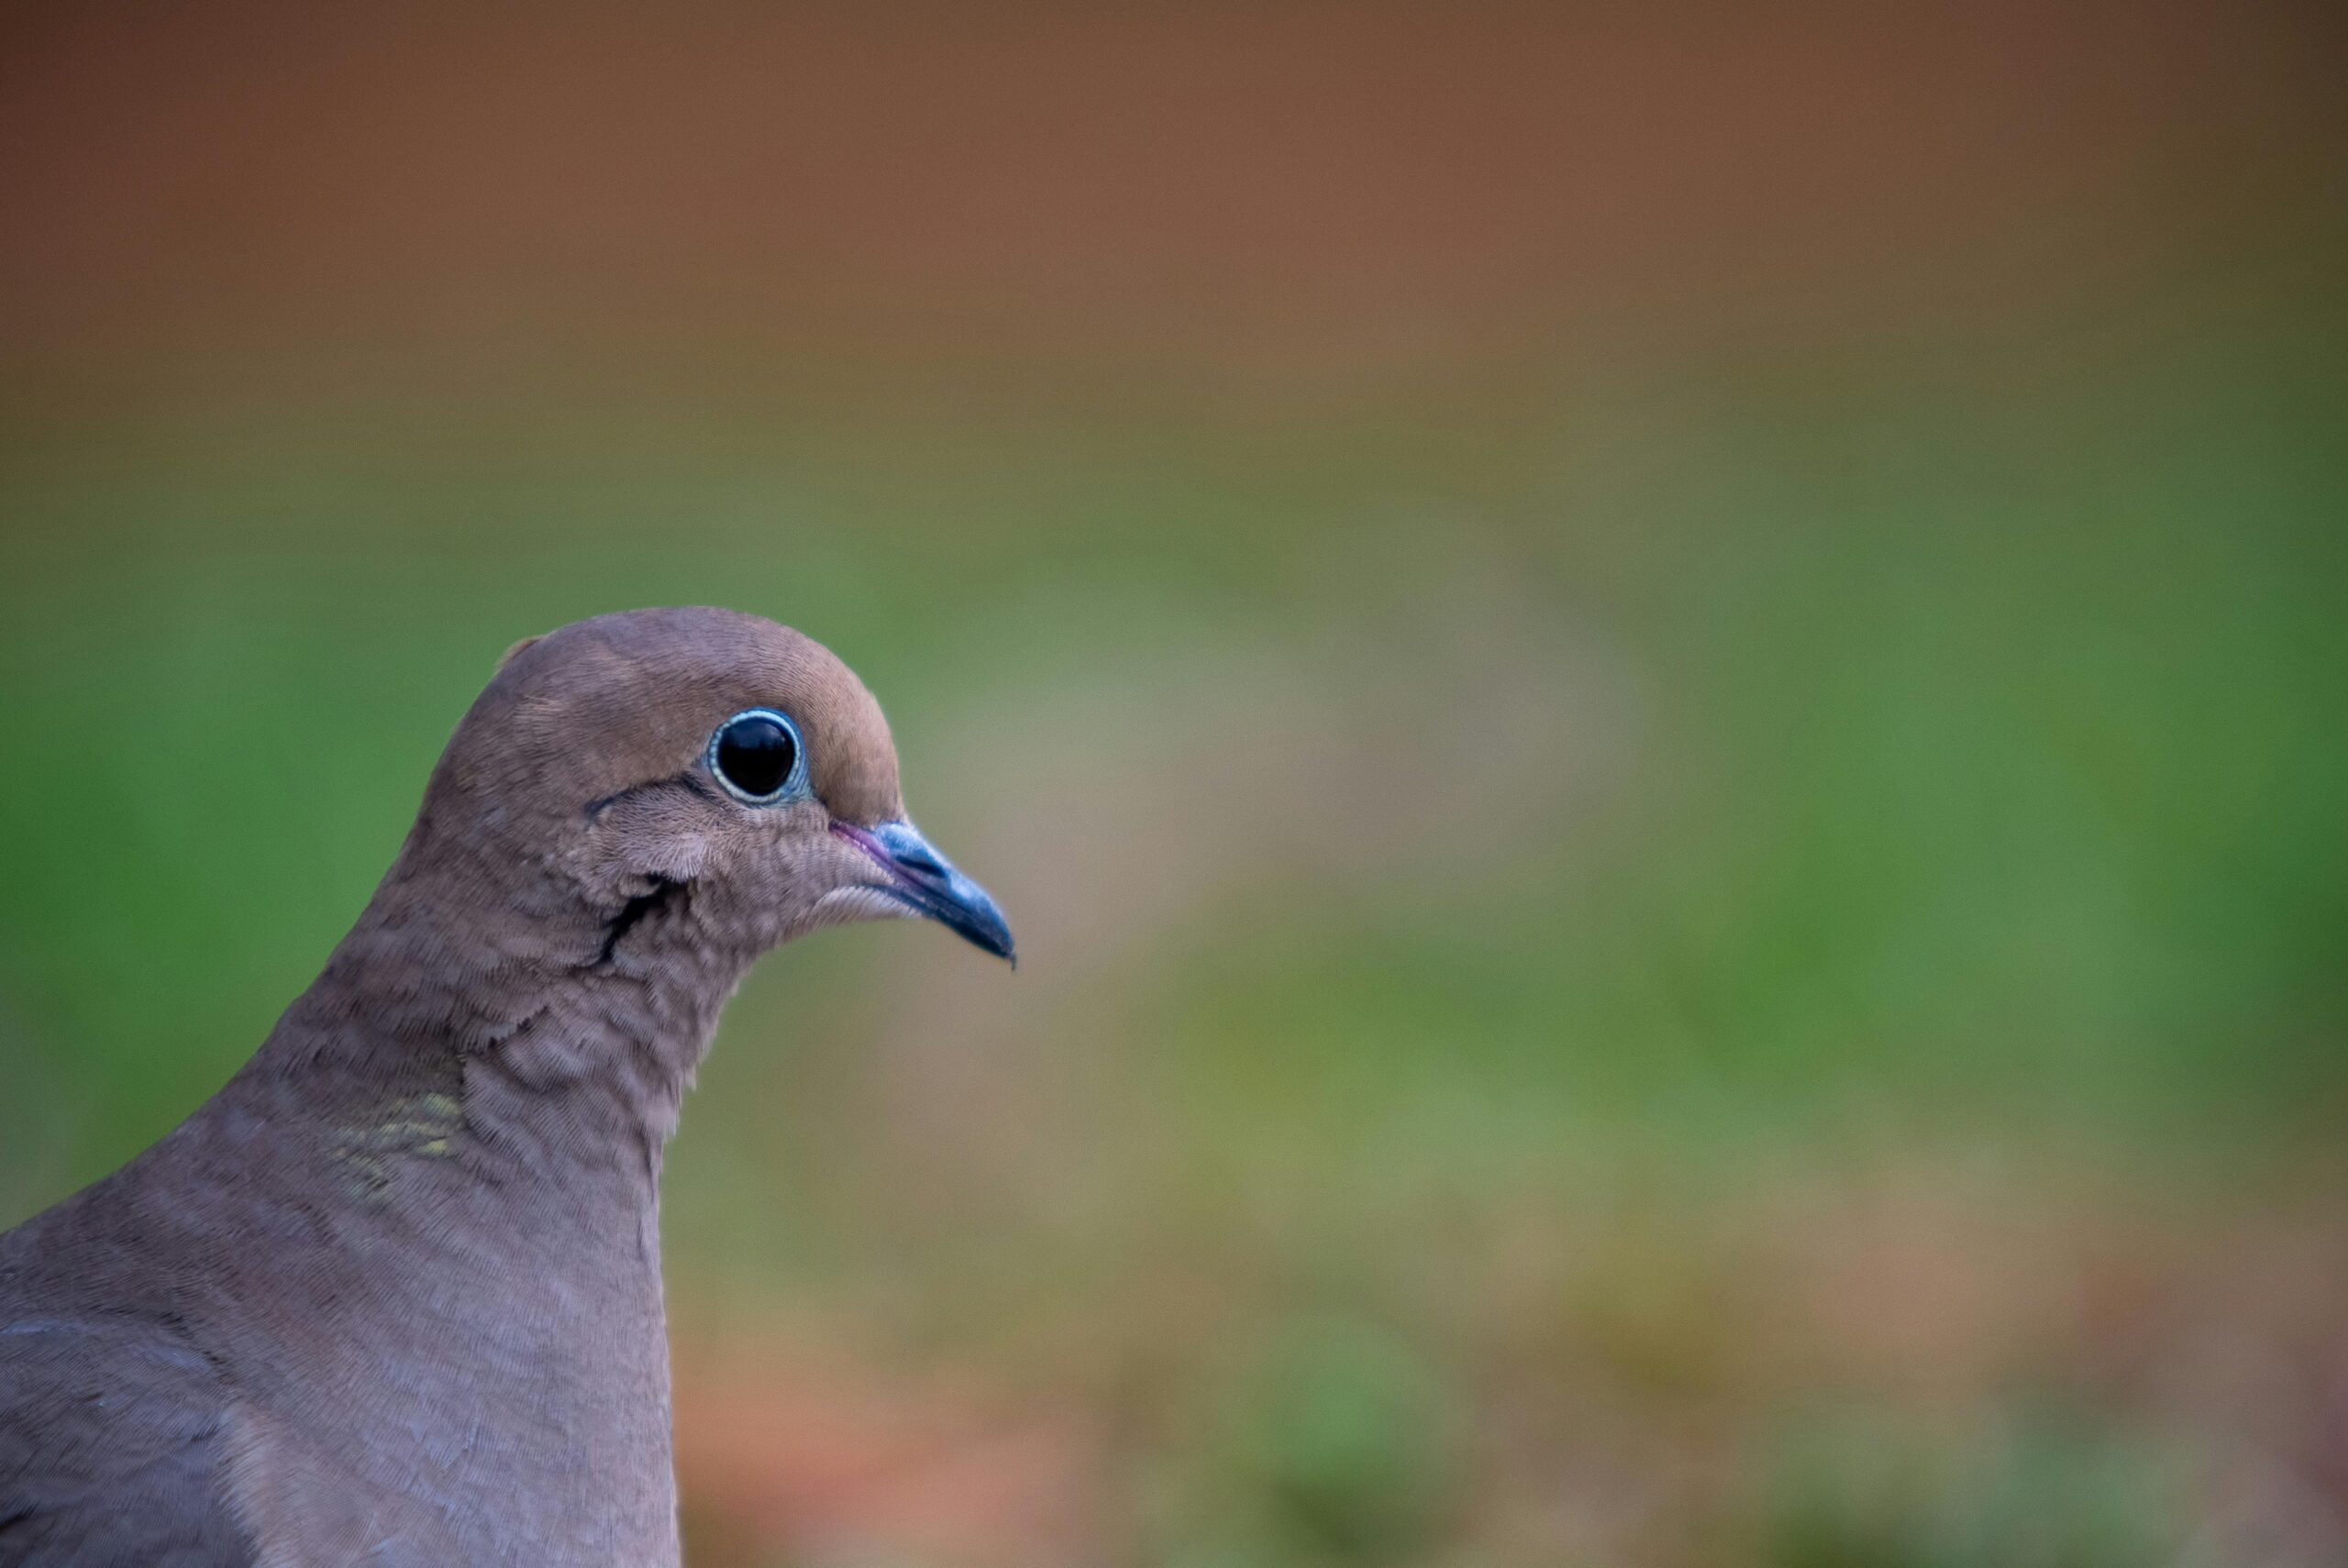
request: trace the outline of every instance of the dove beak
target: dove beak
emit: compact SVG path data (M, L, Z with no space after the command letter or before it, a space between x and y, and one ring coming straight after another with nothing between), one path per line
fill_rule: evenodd
M865 851L890 878L880 890L925 917L937 921L983 950L1016 965L1013 937L993 898L938 853L909 821L886 822L868 829L835 820L830 830Z

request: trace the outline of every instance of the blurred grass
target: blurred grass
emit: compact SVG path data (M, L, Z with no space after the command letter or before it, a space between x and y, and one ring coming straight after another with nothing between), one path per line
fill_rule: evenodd
M976 1365L1009 1402L1072 1400L1097 1430L1108 1538L1153 1563L1548 1562L1589 1518L1579 1561L1766 1562L1794 1568L2200 1562L2173 1473L2207 1458L2134 1367L2087 1378L2081 1423L2030 1413L2097 1333L2091 1312L2043 1307L2011 1253L2044 1218L2065 1290L2137 1271L2181 1293L2201 1265L2177 1261L2329 1160L2348 1080L2348 888L2342 320L2322 293L2182 339L2121 327L1990 368L1957 341L1628 366L1526 362L1458 383L1277 396L1171 386L1099 403L1042 383L876 385L827 403L824 381L650 364L659 398L625 398L629 356L482 388L272 399L269 367L20 408L0 449L0 676L10 695L0 821L0 1017L12 1090L0 1182L11 1220L135 1153L227 1074L314 972L394 850L437 745L507 643L565 620L636 602L718 602L790 620L842 650L890 705L924 823L984 878L1020 876L964 845L1050 845L1061 798L1185 861L1222 833L1246 843L1180 900L1041 873L1030 897L1125 942L986 994L1000 1040L922 1037L972 984L957 954L903 932L830 936L773 959L732 1015L673 1161L669 1235L681 1322L721 1342L787 1302L836 1324L880 1366ZM1887 1170L1922 1172L1885 1241L1848 1277L1894 1276L1889 1349L1834 1332L1807 1209ZM1335 842L1260 845L1244 836L1291 750L1303 792ZM1172 811L1088 798L1086 781L1170 767ZM1809 1408L1840 1377L1866 1412L1855 1430ZM1939 1268L1985 1297L1943 1328ZM1946 1436L1950 1401L2005 1411Z
M6 451L4 674L10 686L9 864L0 905L10 1004L42 1057L90 1102L83 1176L138 1146L240 1055L365 896L396 843L428 762L499 647L528 630L627 602L714 600L787 617L847 649L900 715L917 802L950 821L954 784L921 768L935 714L1142 649L1334 630L1374 640L1460 569L1489 571L1625 676L1636 739L1590 817L1538 830L1460 883L1360 901L1280 876L1234 888L1138 976L1119 1026L1201 1085L1253 1073L1243 1099L1288 1126L1324 1089L1419 1106L1431 1078L1549 1103L1727 1100L1737 1117L1796 1114L1841 1085L2007 1114L2302 1113L2340 1088L2342 752L2332 731L2343 674L2338 359L2321 343L2235 343L2041 385L1944 386L1942 365L1702 366L1595 420L1565 386L1479 442L1445 441L1479 411L1436 410L1413 446L1409 411L1335 410L1272 460L1247 431L1189 422L1152 435L1061 422L884 429L836 443L791 430L795 406L684 407L623 438L542 403L489 432L455 410L270 407L40 433Z
M1970 1450L1861 1422L1822 1421L1792 1437L1770 1507L1765 1561L1780 1568L1946 1568L1993 1562L2028 1568L2123 1568L2149 1562L2207 1561L2192 1545L2190 1525L2176 1505L2183 1468L2172 1458L2088 1422L2039 1414L2017 1419L2014 1430Z

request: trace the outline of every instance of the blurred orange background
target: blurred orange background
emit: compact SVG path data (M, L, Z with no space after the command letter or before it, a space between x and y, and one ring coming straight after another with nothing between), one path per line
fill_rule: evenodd
M667 1214L690 1560L726 1565L1778 1564L1796 1568L2348 1562L2348 1234L2342 1177L2343 509L2348 113L2337 18L2293 5L926 6L850 7L12 6L0 39L0 674L10 692L0 867L0 1220L29 1213L157 1137L243 1058L366 899L450 723L512 640L623 603L715 601L778 616L832 642L890 704L924 825L1004 899L1023 938L1015 979L915 931L830 934L771 960L735 1008L671 1158ZM132 704L172 762L163 788L105 767Z

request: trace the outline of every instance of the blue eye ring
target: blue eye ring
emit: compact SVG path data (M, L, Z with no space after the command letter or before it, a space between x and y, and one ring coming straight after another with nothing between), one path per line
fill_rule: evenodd
M807 750L795 722L776 709L759 707L740 711L715 728L703 758L707 769L727 793L745 804L765 807L804 797L808 791Z

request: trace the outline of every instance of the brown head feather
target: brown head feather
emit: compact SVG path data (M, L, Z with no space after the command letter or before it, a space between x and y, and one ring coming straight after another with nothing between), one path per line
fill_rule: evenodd
M773 707L792 715L800 728L816 795L833 816L865 827L903 815L893 741L878 701L837 656L803 634L757 616L725 609L702 607L622 612L576 623L523 643L511 653L451 742L448 762L498 773L524 765L543 779L560 779L580 801L601 799L635 784L680 773L697 761L717 724L749 707Z

